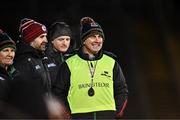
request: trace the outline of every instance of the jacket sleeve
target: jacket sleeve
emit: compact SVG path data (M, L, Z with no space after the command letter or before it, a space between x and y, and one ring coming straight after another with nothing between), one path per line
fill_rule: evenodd
M0 75L0 103L6 99L8 92L9 88L9 84L10 80L5 76L4 75Z
M67 98L70 85L70 71L66 63L65 61L62 65L61 64L57 73L56 79L53 85L52 86L52 92L59 100L67 109L67 110L71 111L70 110Z
M126 83L126 81L121 68L117 61L116 60L115 65L113 71L114 88L114 95L116 107L116 118L122 118L123 116L124 110L126 107L127 102L128 98L128 87Z

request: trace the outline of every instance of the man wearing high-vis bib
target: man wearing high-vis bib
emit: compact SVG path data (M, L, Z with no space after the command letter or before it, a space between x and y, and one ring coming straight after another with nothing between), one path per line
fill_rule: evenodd
M80 32L81 36L81 47L61 65L54 85L53 86L52 90L54 94L67 108L70 111L72 119L108 119L123 118L123 112L126 107L128 98L128 89L123 73L119 64L118 63L114 54L102 50L103 43L105 39L104 33L100 25L91 18L89 17L83 17L81 20L81 28Z

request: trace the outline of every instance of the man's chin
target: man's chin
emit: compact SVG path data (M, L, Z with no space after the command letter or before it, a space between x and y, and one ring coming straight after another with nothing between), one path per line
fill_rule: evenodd
M98 48L97 49L93 49L91 50L95 53L97 53L101 50Z
M46 46L42 46L41 49L41 51L45 51L46 50Z

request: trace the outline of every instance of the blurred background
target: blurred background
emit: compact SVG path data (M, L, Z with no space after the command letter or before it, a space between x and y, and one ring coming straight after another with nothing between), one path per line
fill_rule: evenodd
M74 34L74 37L79 45L79 23L81 18L85 16L90 16L101 25L105 33L105 38L104 49L112 52L116 54L121 65L129 87L129 99L125 114L125 118L134 119L142 118L145 119L156 119L160 118L165 119L176 119L180 118L180 41L180 12L180 8L177 0L62 0L52 0L48 1L40 0L22 0L24 1L16 0L12 1L8 0L1 0L0 13L0 28L6 32L15 40L17 40L19 35L18 30L21 19L25 17L31 18L49 27L49 25L56 21L64 21L71 26Z

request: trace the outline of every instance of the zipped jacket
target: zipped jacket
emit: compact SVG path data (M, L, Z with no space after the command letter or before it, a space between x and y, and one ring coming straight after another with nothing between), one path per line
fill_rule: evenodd
M21 41L22 42L17 43L17 50L16 55L14 61L14 65L16 69L20 72L22 78L26 79L27 78L31 78L41 82L42 87L43 87L45 92L47 93L51 92L52 82L56 78L55 73L57 70L57 66L55 62L43 54L32 47Z
M113 68L112 75L113 73L113 88L114 94L113 92L114 98L116 111L109 110L101 111L97 111L95 110L91 112L86 113L82 113L72 114L72 118L91 119L97 119L95 118L102 119L112 119L117 117L118 118L122 117L124 109L126 108L126 106L128 98L128 88L123 73L119 64L117 61L117 60L116 56L109 52L102 52L102 51L97 54L94 59L89 59L89 57L88 55L83 53L81 48L76 53L81 59L89 61L99 61L101 60L103 55L105 54L110 57L114 59L115 61ZM68 102L68 97L69 91L71 87L71 78L72 74L75 75L73 74L75 73L71 73L70 69L67 63L68 62L66 62L62 64L58 72L56 82L55 80L55 84L53 84L53 86L52 90L55 96L57 96L67 107L71 112L71 109ZM68 61L71 57L75 56L73 55L66 60ZM78 74L77 76L81 75L82 74ZM107 64L109 63L105 63L103 64ZM83 101L81 102L85 102L87 101ZM103 114L104 112L104 116Z

